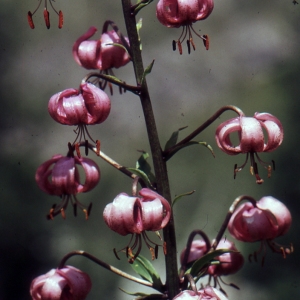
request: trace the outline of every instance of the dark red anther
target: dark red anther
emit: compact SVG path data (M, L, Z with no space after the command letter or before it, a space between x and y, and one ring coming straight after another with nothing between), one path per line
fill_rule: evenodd
M100 141L98 140L96 140L96 153L99 157L100 155Z
M29 10L27 16L29 25L31 29L34 29L35 28L34 23L32 18L32 14Z
M60 30L63 26L64 18L63 20L63 15L62 11L59 11L59 23L58 27Z
M209 39L208 35L203 35L203 42L206 49L207 50L209 50Z
M44 18L47 29L51 28L50 27L50 24L49 13L47 9L45 7L44 12Z

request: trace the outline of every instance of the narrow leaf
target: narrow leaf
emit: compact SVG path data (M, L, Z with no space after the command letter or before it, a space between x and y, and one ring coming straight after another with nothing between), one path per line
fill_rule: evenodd
M143 83L145 79L146 76L151 73L153 65L154 65L155 60L153 60L150 64L150 65L145 68L147 69L145 69L143 74L142 77L141 83Z
M152 185L146 173L139 169L133 168L128 168L126 169L130 171L134 174L140 177L145 183L148 187L152 187Z
M180 131L188 127L189 126L185 126L185 127L180 128L176 131L173 132L170 138L167 142L165 146L164 150L166 150L172 147L177 144L179 133Z
M175 197L172 203L172 207L176 204L174 203L178 203L176 202L182 198L182 197L191 195L196 191L194 190L177 196Z

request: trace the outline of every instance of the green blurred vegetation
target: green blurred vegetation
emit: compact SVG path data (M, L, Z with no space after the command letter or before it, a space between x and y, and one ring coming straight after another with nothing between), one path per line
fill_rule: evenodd
M166 142L173 131L184 126L190 126L180 133L182 137L192 131L223 105L235 104L251 117L255 111L272 113L282 121L285 131L284 143L277 151L262 156L264 160L276 160L276 172L259 187L246 168L233 180L233 165L243 163L244 156L229 157L217 149L214 139L214 129L221 122L234 116L227 112L197 139L211 144L216 154L215 160L206 148L194 146L177 153L168 164L173 196L196 189L196 193L179 202L174 211L176 222L179 251L184 247L189 231L197 228L205 230L213 239L229 206L238 195L248 194L258 199L268 194L282 200L291 210L294 220L290 233L278 240L284 244L294 243L296 252L285 260L268 249L264 268L258 263L247 263L241 272L224 280L238 284L240 291L224 286L231 300L259 300L300 299L299 248L300 151L299 131L300 127L300 83L300 5L293 5L291 0L260 1L216 0L214 12L207 20L193 24L196 31L210 36L210 51L205 51L201 40L195 39L197 50L189 55L183 45L183 56L172 50L171 41L179 37L181 29L168 29L159 24L155 16L155 1L137 16L144 18L141 33L145 66L156 58L152 72L147 78L162 143ZM98 187L92 192L77 196L84 203L94 202L90 220L85 221L82 213L76 219L69 208L66 221L59 216L48 222L45 217L53 203L59 202L58 198L48 196L38 189L34 180L35 169L54 154L67 152L67 142L74 140L73 128L57 124L48 116L47 105L50 96L66 88L77 88L87 71L76 65L71 52L74 41L92 25L98 27L100 36L102 24L107 18L114 20L125 33L120 1L73 0L55 1L56 8L64 12L64 27L60 31L57 27L58 19L49 6L51 27L48 31L43 21L42 8L34 15L35 29L31 30L27 23L27 11L35 8L37 0L16 1L2 0L0 14L1 87L0 94L1 108L1 177L0 198L2 202L0 213L1 251L0 259L0 300L29 299L29 286L32 279L57 266L62 256L69 251L77 249L85 250L114 265L132 273L124 257L117 262L112 250L124 247L130 237L121 237L107 228L102 218L103 207L121 192L131 193L131 181L91 154L101 168L102 178ZM91 129L92 137L101 140L102 150L123 165L133 167L139 155L137 149L149 150L141 108L136 97L128 92L120 97L116 88L112 100L112 112L105 123ZM119 291L118 286L132 292L144 290L137 285L118 278L83 258L72 258L68 263L90 273L94 286L88 299L132 299ZM114 72L129 84L134 82L132 69L130 65ZM259 245L237 244L245 256L258 249ZM163 255L160 251L158 260L153 263L163 273ZM150 259L150 254L144 249L141 253ZM266 178L266 171L260 168L262 178Z

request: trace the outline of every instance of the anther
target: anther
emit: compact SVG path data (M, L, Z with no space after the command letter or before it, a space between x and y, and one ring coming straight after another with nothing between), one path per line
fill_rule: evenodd
M96 153L99 157L100 155L100 140L96 140Z
M78 158L81 158L81 155L79 145L81 144L77 143L75 145L75 150L77 154Z
M180 41L178 39L177 44L180 55L182 55L182 46Z
M35 28L34 23L32 18L32 14L29 10L27 16L29 25L31 29L34 29Z
M173 39L172 44L173 51L176 51L176 41L174 40Z
M203 35L203 42L206 49L207 50L209 50L209 39L208 35Z
M44 18L47 29L51 28L50 27L50 24L49 13L47 9L45 7L44 10Z
M63 20L63 15L62 11L59 11L59 23L58 27L60 30L63 26L63 24L64 18Z

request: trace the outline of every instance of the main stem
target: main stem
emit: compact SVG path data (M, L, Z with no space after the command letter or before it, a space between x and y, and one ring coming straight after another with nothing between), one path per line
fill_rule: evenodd
M144 69L136 25L136 20L131 11L131 0L122 0L123 12L129 40L130 44L130 50L136 78L137 85L141 87L140 98L145 120L151 151L156 179L157 185L157 192L165 198L171 203L171 196L166 163L163 159L162 150L160 144L151 102L146 80L142 80L144 72ZM166 243L166 248L167 252L165 256L166 274L166 286L169 299L173 299L179 292L179 282L177 262L176 240L173 213L170 219L170 221L163 231L164 239Z

